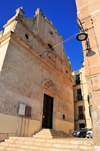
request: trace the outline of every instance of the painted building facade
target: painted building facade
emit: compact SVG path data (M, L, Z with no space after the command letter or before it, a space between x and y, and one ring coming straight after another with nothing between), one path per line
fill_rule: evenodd
M90 106L88 98L88 93L87 82L85 76L85 69L84 65L83 65L80 70L75 71L72 73L75 84L73 88L74 98L74 116L75 126L75 130L79 129L80 128L90 128L88 129L92 128L91 117Z
M87 80L89 96L91 106L93 123L93 136L95 148L96 151L99 151L100 149L100 0L76 0L77 10L77 14L79 19L80 19L85 30L88 34L88 38L87 41L82 42L83 48L84 57L85 65L85 76Z
M4 27L4 31L0 31L0 73L1 71L0 80L0 133L9 133L10 135L25 136L32 136L33 133L43 128L51 128L57 130L61 130L70 133L74 128L74 116L73 93L73 86L72 71L70 61L67 57L64 49L63 44L57 45L62 42L63 38L59 34L50 20L45 16L43 14L41 10L38 8L34 17L30 18L23 16L24 13L23 8L18 8L14 17L11 18ZM27 108L27 117L26 114L26 106ZM18 114L20 111L20 115Z

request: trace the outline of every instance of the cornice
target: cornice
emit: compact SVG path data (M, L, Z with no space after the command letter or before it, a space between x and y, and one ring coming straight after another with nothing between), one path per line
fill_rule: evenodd
M19 17L15 16L13 17L9 20L8 21L3 27L4 28L5 28L15 20Z
M100 9L97 10L93 12L89 14L91 15L89 15L82 19L81 18L82 23L83 21L86 22L90 21L92 18L92 17L96 17L95 16L100 14Z
M81 22L86 22L91 21L91 15L86 16L85 18L81 19Z
M99 14L100 14L100 9L97 10L90 14L93 18L95 16Z
M3 34L3 29L1 32L0 30L0 35Z
M1 37L0 38L0 43L1 43L10 37L12 32L10 30L9 32L5 34Z
M1 48L5 45L9 43L9 41L7 41L1 45L0 44L0 48Z

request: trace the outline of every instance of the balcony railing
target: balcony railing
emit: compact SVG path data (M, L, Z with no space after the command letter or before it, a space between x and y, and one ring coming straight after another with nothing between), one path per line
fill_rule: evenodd
M83 114L79 114L78 116L78 120L82 120L85 119L85 115Z
M76 85L79 85L80 83L80 79L77 79L76 81Z
M80 101L83 100L82 95L78 95L76 98L76 101Z

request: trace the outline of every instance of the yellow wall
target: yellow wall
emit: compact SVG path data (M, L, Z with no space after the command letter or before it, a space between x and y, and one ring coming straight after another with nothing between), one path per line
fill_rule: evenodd
M85 69L83 66L80 70L74 71L72 75L73 75L74 83L76 80L76 75L80 74L80 84L74 86L74 90L73 88L74 94L74 101L76 101L77 93L77 89L81 89L82 97L83 97L83 101L78 101L74 103L74 116L75 120L77 120L79 121L75 121L75 129L78 129L79 128L79 124L84 123L85 123L85 120L79 120L78 119L79 112L78 109L79 106L83 106L85 107L85 111L82 112L85 114L86 123L86 127L89 128L93 127L92 126L91 123L91 119L89 113L89 109L88 98L87 100L88 96L88 92L87 83L85 76Z
M18 122L18 125L17 136L32 136L34 132L39 130L41 128L41 124L40 121L33 120L29 119L29 127L28 124L28 120L27 118L25 123L25 118L22 119L20 116L19 121L19 123L18 121L18 117L12 116L10 115L0 114L0 133L8 133L10 137L11 136L16 136L17 122ZM61 130L68 133L73 131L74 129L74 123L68 122L69 121L60 120L56 119L55 122L55 130ZM22 123L22 130L21 127L21 121ZM28 130L28 134L27 132Z
M74 123L68 122L69 121L60 120L56 119L55 125L56 125L55 129L57 130L61 130L68 133L71 132L73 132L74 128Z
M29 127L28 124L28 120L27 118L25 123L25 118L22 119L22 117L19 118L19 123L18 121L18 117L12 116L10 115L0 114L0 133L10 133L10 136L16 135L17 125L17 121L18 123L18 127L17 136L20 136L21 133L21 136L32 136L32 135L34 132L39 130L41 126L40 123L40 121L33 120L29 119ZM21 126L21 122L22 124L22 129Z

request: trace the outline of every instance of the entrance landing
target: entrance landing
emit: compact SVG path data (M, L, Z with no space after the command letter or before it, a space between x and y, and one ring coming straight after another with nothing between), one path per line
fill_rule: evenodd
M38 138L75 138L73 136L66 133L66 132L54 130L55 129L43 129L41 130L37 133L34 135L33 136L33 137Z

